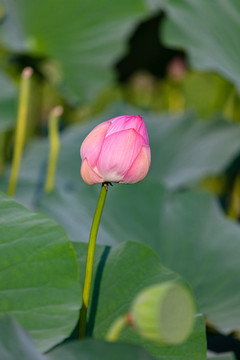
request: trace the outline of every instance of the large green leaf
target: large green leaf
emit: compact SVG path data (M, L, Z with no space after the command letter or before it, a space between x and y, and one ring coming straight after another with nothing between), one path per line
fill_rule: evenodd
M183 191L167 198L163 208L159 215L159 238L161 239L156 245L156 249L161 256L164 263L171 268L183 275L190 283L194 289L201 311L213 321L218 326L222 328L240 328L240 310L239 306L240 298L239 286L240 286L239 270L240 233L240 229L238 225L225 217L216 202L213 196L208 194L196 191Z
M114 185L109 188L106 202L99 232L98 243L106 245L113 245L125 240L131 240L145 242L154 249L159 239L159 213L161 208L164 204L164 198L166 195L166 191L160 184L146 181L141 184L132 186L126 185ZM69 236L73 241L88 242L89 233L101 185L90 187L85 185L79 191L70 191L54 192L42 199L38 207L40 211L46 213L54 218L66 229Z
M183 275L190 283L193 288L202 312L221 328L238 328L240 324L240 308L239 275L240 267L239 260L240 244L239 240L240 232L239 226L226 218L220 210L214 198L208 194L196 191L185 191L177 193L170 193L157 182L146 181L135 185L115 185L109 189L98 238L98 243L112 245L129 239L144 242L156 250L165 265ZM90 187L86 185L83 189L76 191L62 192L60 197L56 192L50 195L42 201L41 211L45 211L55 217L63 226L67 228L72 238L77 241L87 241L100 186Z
M190 57L193 67L197 69L215 71L221 74L235 84L240 92L240 80L239 59L240 55L239 44L240 20L240 2L237 0L200 0L184 0L180 1L176 0L168 0L165 5L167 13L167 19L163 33L165 41L169 45L186 50Z
M23 207L10 198L0 193L0 231L1 235L0 242L1 249L0 256L0 310L1 316L7 314L17 318L20 324L27 329L40 349L45 350L56 344L69 335L78 319L78 313L81 302L81 297L77 261L73 248L64 231L56 222L43 215L33 213Z
M210 195L192 192L187 192L180 195L170 193L154 179L158 177L162 180L167 177L169 186L186 186L199 176L200 177L223 169L238 150L239 146L239 126L220 121L209 124L194 121L187 117L162 117L146 115L145 118L149 132L153 158L151 170L147 178L139 184L129 186L117 185L110 187L99 233L98 243L111 245L130 239L147 243L158 252L164 264L176 270L189 280L197 296L202 311L221 327L235 327L240 325L240 313L237 304L240 300L237 284L239 268L237 254L234 248L238 249L239 228L224 218ZM58 220L68 233L71 239L77 241L87 241L92 219L101 185L91 187L84 184L79 175L80 162L79 148L83 139L97 122L82 126L75 126L63 135L56 182L56 191L42 198L47 156L47 145L45 141L32 144L23 160L17 194L17 198L30 203L34 200L40 210ZM179 198L181 211L168 212L169 207L175 204ZM116 112L98 117L97 123L117 114ZM169 160L169 165L163 161L163 168L160 160L161 156ZM178 233L174 230L180 220L182 225ZM214 234L214 240L208 230L211 223ZM178 258L177 246L181 246L181 259ZM219 284L219 273L225 280ZM188 147L177 137L184 138ZM221 246L217 246L218 236L221 240ZM214 167L220 156L217 171ZM226 253L233 263L226 261ZM200 240L195 244L196 233ZM197 169L199 164L203 165L202 170ZM225 134L229 141L225 143ZM195 265L200 265L201 272ZM190 203L184 205L188 198ZM208 166L204 168L205 160ZM208 212L211 216L205 217ZM224 314L221 308L225 308Z
M45 357L40 354L29 337L26 333L18 324L14 319L10 318L4 318L0 320L0 358L3 360L46 360Z
M103 338L113 321L119 316L126 314L130 309L132 301L141 290L150 285L167 281L172 280L182 283L184 282L179 275L163 267L160 262L159 258L155 252L145 245L134 242L127 242L111 248L100 246L98 245L94 263L94 270L92 292L91 296L92 300L89 310L88 327L88 333L97 338ZM198 314L196 318L196 323L193 332L188 340L181 345L175 346L158 346L140 337L132 330L125 330L119 339L142 345L155 356L160 359L187 359L191 360L204 359L206 350L205 337L205 327L202 317ZM78 243L74 243L74 247L78 255L80 264L80 268L84 268L87 248L87 244Z
M158 184L145 182L145 183L128 186L116 186L112 191L110 189L102 221L103 232L109 231L114 241L122 241L127 238L137 240L146 243L156 250L162 260L163 264L176 271L186 278L192 286L200 306L200 310L218 326L224 328L238 328L240 324L240 310L239 306L240 298L240 279L238 275L240 270L239 258L240 246L240 227L225 217L216 202L213 196L206 193L195 191L186 191L174 193L170 193ZM104 234L100 233L100 241L104 242Z
M126 360L130 360L134 359L139 360L153 360L155 359L144 350L136 345L120 343L111 343L103 341L97 340L88 339L81 342L77 341L61 346L54 350L50 352L47 356L47 360L64 360L68 359L75 360L79 360L80 358L83 360L122 360L123 358Z
M32 341L28 335L18 324L13 318L4 318L0 320L0 358L3 360L64 360L68 359L77 360L80 358L83 360L110 360L114 359L119 360L123 358L127 360L132 360L133 358L137 360L154 360L154 358L141 348L135 345L119 343L111 343L104 341L90 339L81 341L76 341L62 345L51 351L45 356L41 355L35 347Z
M204 176L218 173L227 166L229 162L239 150L240 126L231 124L219 119L209 123L198 121L193 117L185 116L177 117L153 115L146 114L145 119L148 129L152 153L152 162L148 178L161 180L170 188L185 186ZM57 173L57 187L55 192L43 198L40 203L40 209L58 220L67 231L72 240L87 241L87 232L90 227L99 188L86 186L79 175L80 162L79 151L80 145L84 138L97 122L82 126L76 126L66 131L62 138L60 155ZM34 191L39 197L44 184L44 167L47 157L46 142L33 144L29 149L28 153L23 162L19 186L18 199L26 200L25 194L33 196ZM109 237L105 233L104 244L112 244L115 236ZM143 231L135 232L134 239L142 236ZM29 185L37 183L33 192L29 191ZM41 162L42 172L36 166L37 162ZM81 216L83 226L79 229L79 220ZM99 123L104 120L104 115L98 118ZM135 215L140 211L136 204ZM108 114L105 119L112 116ZM69 208L66 214L65 208ZM119 228L120 234L123 229ZM42 157L41 161L39 153Z
M197 119L193 115L189 115L170 117L163 116L160 118L157 114L145 117L148 126L150 142L152 153L152 162L150 171L148 176L160 180L170 188L175 188L191 184L207 175L217 174L221 172L229 162L239 151L239 140L240 127L233 124L230 124L222 119L217 118L206 123Z
M72 0L50 0L16 0L3 0L7 14L6 18L2 25L2 40L5 45L14 51L27 53L33 55L49 57L56 62L60 70L62 90L68 94L72 100L85 100L97 94L113 77L113 66L118 57L124 52L126 39L136 24L148 11L142 0L123 1L99 0L86 1Z
M127 360L132 360L133 358L137 360L154 360L154 358L141 348L135 345L119 343L111 343L103 341L90 339L81 341L76 341L69 343L67 343L51 351L45 356L41 355L36 348L28 335L18 324L13 318L4 318L0 320L0 358L3 360L64 360L68 359L77 360L81 358L83 360L110 360L114 359L119 360L123 358Z

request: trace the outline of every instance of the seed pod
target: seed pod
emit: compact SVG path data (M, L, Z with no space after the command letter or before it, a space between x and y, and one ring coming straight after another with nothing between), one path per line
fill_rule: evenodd
M172 345L181 343L187 339L191 332L194 324L195 308L195 302L193 297L189 290L182 285L171 282L165 282L165 283L154 285L143 290L137 297L133 303L131 311L131 316L133 325L138 332L144 337L162 345L172 344Z

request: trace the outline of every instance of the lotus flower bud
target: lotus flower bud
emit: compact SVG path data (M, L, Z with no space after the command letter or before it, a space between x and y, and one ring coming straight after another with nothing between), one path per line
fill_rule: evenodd
M195 308L194 300L190 292L182 285L170 282L154 285L142 291L137 297L133 303L132 308L130 313L132 324L141 335L157 343L165 345L178 344L186 340L192 330L194 322Z
M147 131L144 121L140 115L125 115L111 119L100 124L93 129L85 139L82 144L80 150L80 154L82 159L81 170L81 175L83 179L87 184L92 185L97 183L112 182L130 184L136 183L144 179L148 172L151 160L151 156Z

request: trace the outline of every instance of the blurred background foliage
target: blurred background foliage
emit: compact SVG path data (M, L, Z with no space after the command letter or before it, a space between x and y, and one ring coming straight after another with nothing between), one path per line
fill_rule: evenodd
M6 193L13 150L19 88L21 72L27 65L35 69L31 83L27 135L15 199L28 207L42 212L54 218L64 227L72 241L87 241L90 224L98 189L84 185L79 176L79 148L82 141L95 124L115 116L130 113L140 113L147 123L152 151L152 164L148 178L141 184L131 187L114 186L109 197L106 212L99 238L99 244L113 246L127 239L144 242L156 251L164 264L185 277L192 287L202 312L214 325L215 332L227 333L240 328L239 256L240 246L239 238L240 230L237 221L240 214L240 69L239 64L240 4L238 0L133 0L129 1L87 0L0 0L0 189ZM60 119L61 147L54 191L47 195L44 191L49 146L48 136L48 120L50 111L57 105L63 106L64 112ZM234 353L239 357L239 345ZM234 340L239 334L234 332Z
M199 5L190 1L147 1L133 0L130 5L125 1L120 4L113 4L109 1L92 1L87 3L71 0L71 4L44 1L12 0L1 1L0 81L1 88L0 101L0 173L2 173L7 162L11 160L19 79L22 70L27 66L31 66L34 70L30 103L27 140L33 135L42 136L47 135L47 126L49 113L54 106L61 104L64 108L60 129L90 118L109 109L117 103L123 103L121 111L126 114L127 106L132 105L141 111L177 114L181 115L191 112L195 118L208 122L214 121L220 117L229 122L240 122L240 104L238 90L239 79L238 54L239 5L237 1L232 0L227 4L223 1L205 1ZM201 179L199 185L221 195L222 203L231 216L238 218L239 206L235 194L238 190L238 162L236 157L235 162L229 161L218 178L212 177L216 173L209 168L209 179ZM214 11L218 16L214 18Z

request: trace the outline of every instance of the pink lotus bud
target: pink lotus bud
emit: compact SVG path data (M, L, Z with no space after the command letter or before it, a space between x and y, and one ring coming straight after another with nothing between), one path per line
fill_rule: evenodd
M82 160L81 168L80 172L83 179L87 184L91 185L104 182L112 182L130 184L136 183L144 179L148 172L151 160L151 156L147 131L144 121L140 115L124 115L109 120L102 123L95 127L85 139L81 146L80 153Z

